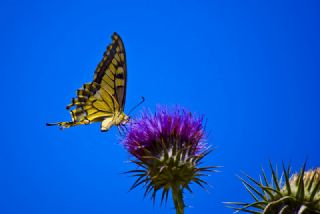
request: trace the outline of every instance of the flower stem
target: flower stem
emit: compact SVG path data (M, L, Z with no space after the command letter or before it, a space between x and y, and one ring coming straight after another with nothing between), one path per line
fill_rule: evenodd
M174 185L172 188L172 195L176 211L176 214L184 214L184 208L185 204L184 206L183 195L182 190L179 185Z

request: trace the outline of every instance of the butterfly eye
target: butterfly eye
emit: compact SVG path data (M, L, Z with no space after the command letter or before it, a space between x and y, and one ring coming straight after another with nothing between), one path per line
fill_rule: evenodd
M128 123L129 121L129 117L127 118L120 123L123 125L124 125Z

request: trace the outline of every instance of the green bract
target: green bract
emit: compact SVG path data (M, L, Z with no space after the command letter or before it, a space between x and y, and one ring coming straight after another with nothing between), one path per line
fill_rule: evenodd
M306 163L304 165L299 173L293 174L290 178L290 167L286 168L283 164L282 176L280 178L270 162L270 167L272 175L271 182L268 182L264 170L262 170L262 176L259 181L254 179L248 175L246 175L248 181L242 178L240 178L246 189L255 201L251 203L233 202L226 203L233 205L233 209L237 212L242 211L247 213L264 214L315 214L320 213L320 168L313 170L305 171Z

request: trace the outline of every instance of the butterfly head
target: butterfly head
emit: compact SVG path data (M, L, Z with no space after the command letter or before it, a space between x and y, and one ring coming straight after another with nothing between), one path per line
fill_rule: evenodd
M127 115L123 112L121 113L120 113L118 117L118 121L116 121L117 123L117 125L124 125L128 123L130 119L128 115Z

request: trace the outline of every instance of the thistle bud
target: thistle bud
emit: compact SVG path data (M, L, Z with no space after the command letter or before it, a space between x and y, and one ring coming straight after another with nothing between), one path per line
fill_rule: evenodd
M248 191L255 201L251 203L233 202L228 202L228 204L234 205L237 207L231 207L237 212L241 211L249 213L276 214L313 214L320 213L320 168L313 170L305 171L305 163L300 172L293 174L290 178L290 166L286 169L283 165L282 176L278 177L270 162L270 166L272 175L272 181L268 182L264 171L262 169L262 177L259 182L248 175L246 176L249 182L241 178L240 179Z

